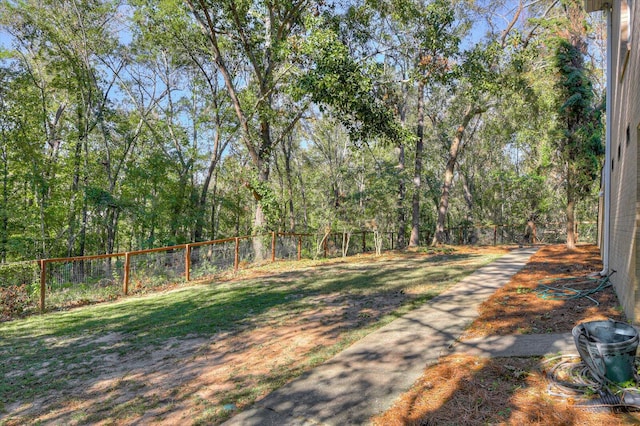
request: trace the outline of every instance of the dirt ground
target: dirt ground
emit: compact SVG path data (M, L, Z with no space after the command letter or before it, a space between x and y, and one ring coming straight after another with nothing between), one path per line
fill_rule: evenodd
M415 297L409 288L389 294L379 294L363 299L354 294L339 292L318 294L307 299L311 308L293 315L286 313L248 321L240 330L203 338L187 336L170 340L161 347L151 347L139 352L106 353L103 349L126 345L127 336L113 333L82 336L75 342L64 341L64 337L52 337L51 345L95 345L96 349L89 357L60 371L56 379L61 378L66 382L65 388L39 396L35 401L15 402L0 408L0 425L13 426L27 424L106 425L150 424L159 425L206 425L217 424L343 348L354 340L363 337L367 326ZM367 256L340 259L312 269L335 269L336 274L370 263L372 271L382 262L400 269L410 267L413 257L432 256L419 252L414 256L389 252L378 258ZM238 279L255 278L280 281L293 278L304 272L299 270L284 272L274 264L273 270L245 270ZM476 254L505 253L507 248L469 248L461 251ZM92 379L78 379L87 368L91 370Z
M160 350L155 348L147 353L121 354L112 358L87 361L95 370L95 381L79 384L82 392L76 395L47 395L31 404L5 407L13 417L0 420L0 424L129 424L216 424L287 381L293 371L304 371L318 362L309 356L340 341L338 329L357 328L360 322L374 319L398 306L399 300L388 298L378 303L366 316L362 307L349 305L342 294L334 294L317 301L318 308L299 315L273 319L267 324L253 324L236 333L221 334L209 339L187 338L169 342ZM440 363L427 369L422 379L388 411L374 421L380 425L462 425L493 424L598 425L627 424L639 417L587 413L548 395L546 381L538 358L487 359L456 355L442 359ZM558 278L583 276L602 269L596 247L582 246L570 252L559 246L549 246L541 249L512 281L483 305L480 318L466 331L464 339L493 334L560 332L568 331L580 321L607 318L623 319L617 300L610 288L592 297L600 302L599 307L587 299L560 301L539 298L535 291L541 279L547 282ZM123 337L114 333L101 337L103 345L118 345ZM460 249L478 253L504 252L508 249L491 247Z
M640 424L640 415L636 413L601 413L578 408L574 399L550 395L546 373L551 361L538 358L506 358L486 359L462 354L443 357L439 363L428 368L412 389L399 398L391 409L374 420L376 425L530 425L625 425ZM539 284L557 287L564 285L577 289L595 288L596 281L585 279L590 273L601 271L598 248L591 246L580 246L570 252L563 246L544 246L532 257L526 267L513 277L509 284L498 291L480 307L480 316L465 332L462 339L494 335L570 332L575 325L584 321L607 319L625 320L612 287L591 296L599 305L588 299L556 300L541 297Z

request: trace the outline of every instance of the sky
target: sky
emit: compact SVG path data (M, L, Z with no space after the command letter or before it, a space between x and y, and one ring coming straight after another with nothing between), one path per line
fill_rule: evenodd
M5 48L9 48L10 46L10 38L9 34L2 30L0 30L0 47Z

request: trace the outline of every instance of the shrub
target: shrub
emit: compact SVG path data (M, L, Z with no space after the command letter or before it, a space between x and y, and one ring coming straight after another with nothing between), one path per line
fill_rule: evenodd
M39 269L38 264L34 262L23 262L19 263L0 264L0 288L13 286L30 285L35 283L38 281Z

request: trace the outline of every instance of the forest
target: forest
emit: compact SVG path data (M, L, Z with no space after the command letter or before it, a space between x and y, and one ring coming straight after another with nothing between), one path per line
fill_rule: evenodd
M0 0L0 263L47 258L104 254L269 232L349 232L368 229L395 234L395 247L448 244L452 227L512 225L524 230L527 223L556 224L566 230L566 245L576 244L575 223L596 220L604 146L605 24L602 15L588 16L577 0ZM472 232L467 242L476 242Z

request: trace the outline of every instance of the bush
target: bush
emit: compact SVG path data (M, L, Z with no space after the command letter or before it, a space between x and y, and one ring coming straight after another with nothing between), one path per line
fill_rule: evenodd
M38 282L39 270L39 265L35 262L23 262L19 263L0 264L0 288L6 288L14 286L30 285Z

